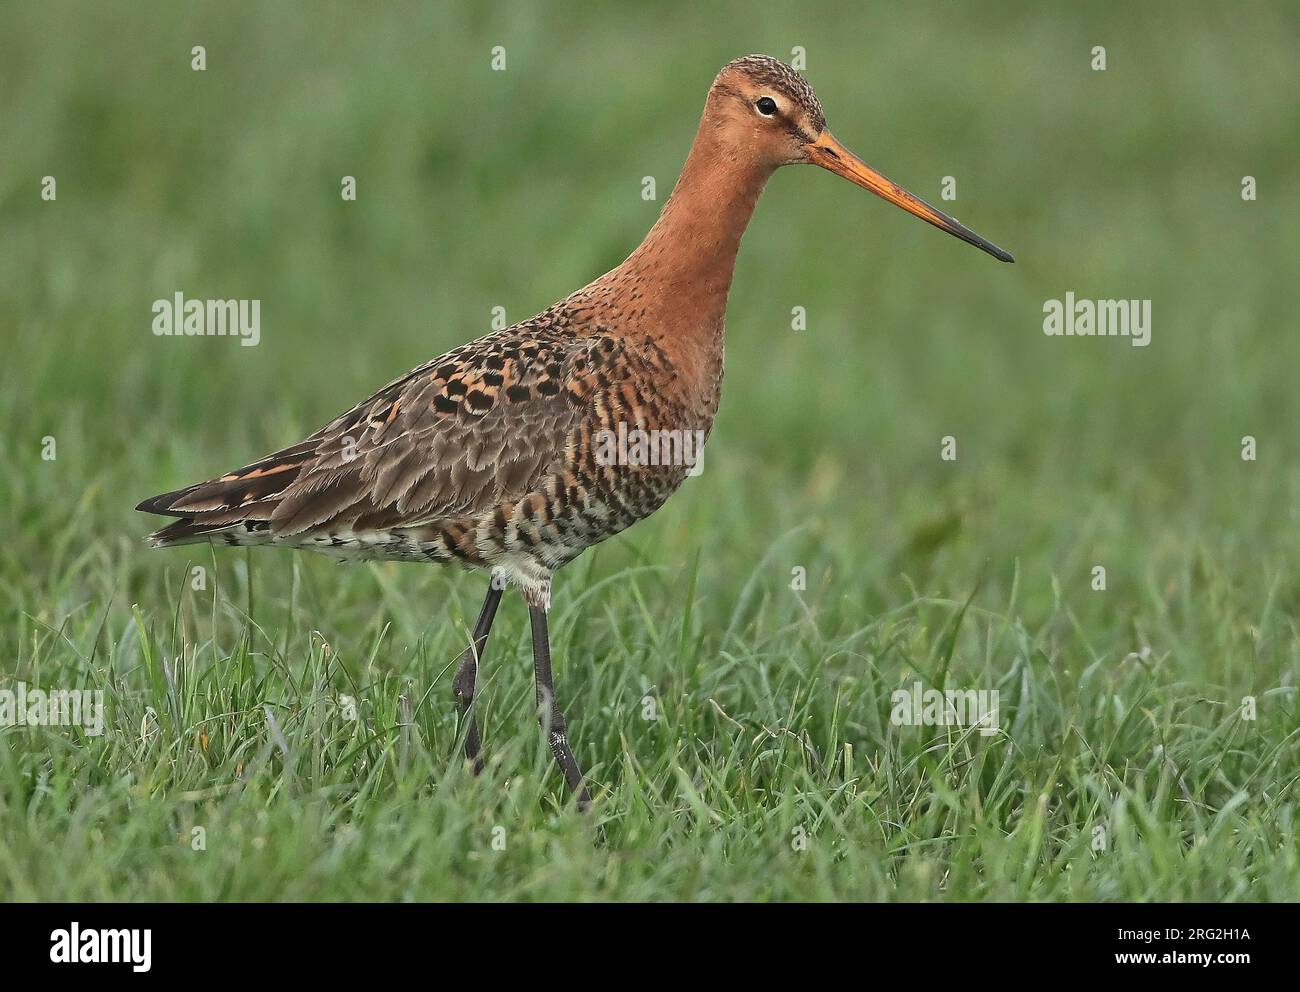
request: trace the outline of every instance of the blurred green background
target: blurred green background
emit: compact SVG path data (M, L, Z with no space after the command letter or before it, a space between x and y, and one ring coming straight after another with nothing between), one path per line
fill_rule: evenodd
M488 330L493 306L522 320L620 262L655 219L690 144L707 87L721 64L754 51L787 59L799 45L835 135L873 165L1017 256L1007 267L817 169L782 169L770 183L741 249L728 315L727 384L704 470L655 517L560 575L556 604L572 601L587 581L653 565L635 597L613 598L595 621L608 639L636 638L637 617L679 622L684 575L693 577L699 670L729 658L730 638L753 622L772 665L807 646L760 610L786 596L792 567L808 568L806 607L822 635L909 607L925 631L943 626L914 603L976 600L1026 630L1045 666L1068 683L1087 665L1152 648L1160 682L1216 686L1216 700L1294 683L1300 594L1296 543L1300 418L1296 380L1300 183L1295 165L1298 8L1293 4L776 3L513 4L9 3L0 6L0 485L1 667L30 680L45 666L94 664L98 647L129 641L131 603L165 627L185 584L186 552L148 553L138 499L222 472L303 436L401 372ZM409 666L420 634L478 605L480 579L393 565L340 568L322 559L240 554L218 559L233 603L247 602L249 561L264 603L282 604L299 580L315 590L301 623L355 659L387 624L392 666ZM260 298L262 344L153 336L151 303L180 291L190 298ZM1042 305L1065 295L1152 300L1153 343L1045 337ZM603 659L577 636L558 678L592 733L601 700L580 673ZM1012 658L973 631L960 640L953 668L1010 670ZM659 684L652 645L643 645L637 679ZM504 666L524 628L516 615L498 656ZM1088 589L1094 564L1108 568L1107 592ZM277 640L286 619L269 608L260 619ZM342 176L357 177L357 202L339 199ZM957 437L957 462L939 460L944 435ZM1258 438L1258 461L1241 460L1242 436ZM206 46L207 71L191 71L191 46ZM503 735L524 726L522 710L498 720ZM641 177L657 178L659 201L641 199ZM956 178L957 201L939 200L941 177ZM41 201L42 176L57 178L57 201ZM29 879L28 897L68 890ZM794 306L807 308L807 331L790 330ZM507 71L489 69L495 45L505 46ZM1257 202L1240 197L1245 175L1258 181ZM43 437L56 438L57 460L41 460ZM1106 47L1106 71L1091 69L1095 45Z

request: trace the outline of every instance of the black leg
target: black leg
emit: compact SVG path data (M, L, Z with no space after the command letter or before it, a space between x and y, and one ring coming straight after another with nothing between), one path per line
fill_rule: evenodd
M565 736L566 721L557 703L552 671L546 610L529 604L538 706L541 724L549 746L565 778L570 790L577 795L579 810L585 812L590 808L591 801L580 770Z
M465 754L467 759L473 763L475 774L480 774L484 766L480 753L481 741L476 719L471 709L475 694L477 665L482 656L502 594L495 577L490 585L473 632L473 642L462 655L453 682L453 691L463 714L469 718L465 742Z

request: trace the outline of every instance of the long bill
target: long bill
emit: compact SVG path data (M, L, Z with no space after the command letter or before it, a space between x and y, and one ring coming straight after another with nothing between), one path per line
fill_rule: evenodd
M956 220L917 197L869 166L840 143L827 129L815 141L804 146L810 162L840 176L896 205L936 227L981 249L1003 262L1014 262L1013 256L965 227Z

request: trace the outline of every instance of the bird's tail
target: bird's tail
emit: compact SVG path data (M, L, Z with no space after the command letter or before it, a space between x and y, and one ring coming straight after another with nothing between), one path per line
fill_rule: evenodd
M291 485L315 444L309 440L218 478L154 496L139 503L136 509L143 512L176 517L175 521L150 534L147 539L153 547L162 548L216 539L236 545L265 543L270 538L271 518L285 488Z
M231 524L219 524L197 520L191 517L185 517L177 520L147 535L146 540L152 548L164 548L203 542L222 537L228 539L228 543L240 545L263 542L257 538L269 530L269 526L264 522L243 522Z

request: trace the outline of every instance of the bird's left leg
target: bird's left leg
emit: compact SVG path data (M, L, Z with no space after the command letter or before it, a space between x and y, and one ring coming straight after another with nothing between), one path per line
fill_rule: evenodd
M566 738L566 721L557 703L551 664L546 607L529 601L538 710L542 727L553 755L563 773L570 790L577 795L578 810L585 812L590 808L591 802L582 774Z

